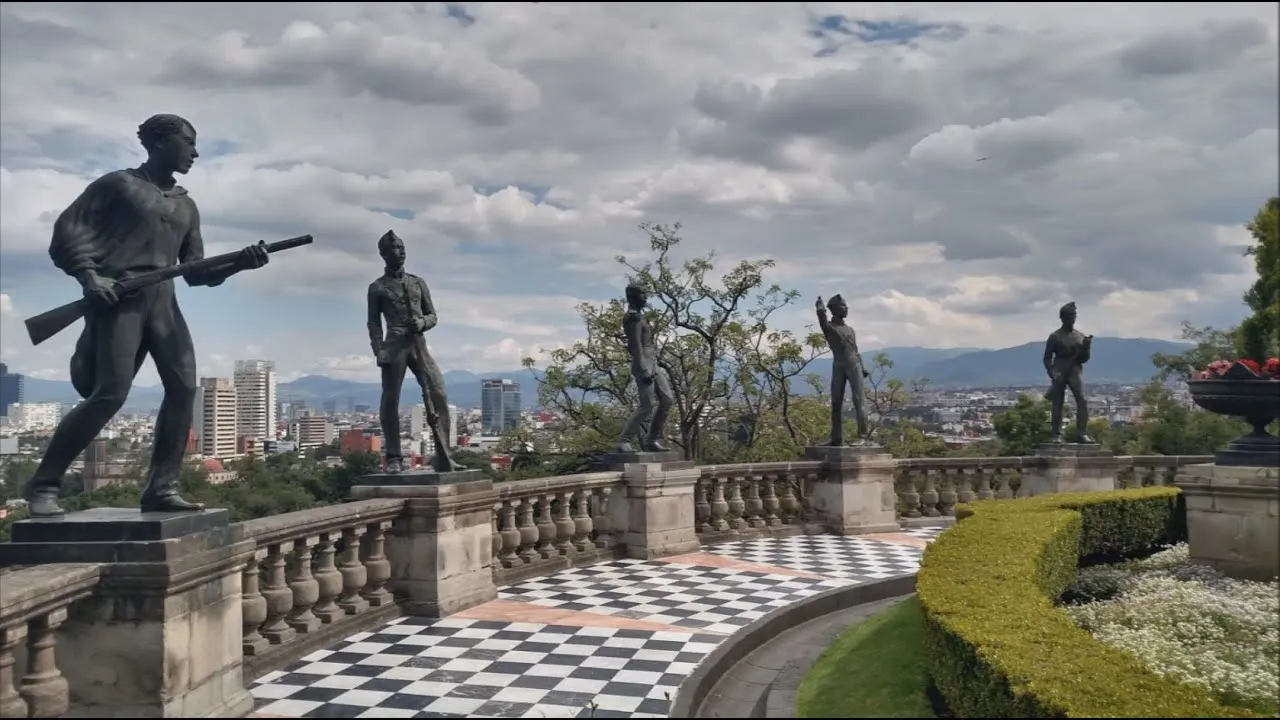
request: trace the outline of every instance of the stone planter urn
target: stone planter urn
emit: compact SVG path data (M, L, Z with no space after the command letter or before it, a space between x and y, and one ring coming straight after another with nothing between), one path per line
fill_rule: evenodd
M1217 377L1188 381L1194 403L1211 413L1244 418L1254 429L1215 454L1215 463L1181 467L1175 482L1185 497L1188 537L1192 561L1211 566L1238 578L1267 581L1280 577L1280 438L1268 433L1266 427L1280 416L1280 380L1258 374L1239 362Z
M1200 407L1212 413L1242 418L1253 427L1251 432L1233 441L1225 449L1215 453L1215 465L1232 467L1280 467L1280 438L1267 432L1267 426L1280 418L1280 380L1256 374L1246 366L1237 362L1219 378L1190 380L1188 386L1194 402Z

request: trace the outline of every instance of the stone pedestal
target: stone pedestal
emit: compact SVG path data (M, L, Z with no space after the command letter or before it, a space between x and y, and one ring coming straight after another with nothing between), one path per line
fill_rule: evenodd
M1185 499L1191 561L1211 566L1230 576L1245 579L1267 581L1280 577L1280 468L1226 467L1211 464L1182 466L1175 480Z
M632 452L626 453L616 452L606 453L603 458L604 464L604 469L622 471L628 465L639 464L654 465L664 469L671 469L691 466L692 462L683 460L682 454L677 451L667 451L665 452Z
M451 473L413 472L370 475L363 484L352 487L352 498L357 500L382 497L405 499L405 510L394 522L386 541L386 553L391 566L390 588L400 599L403 612L415 616L441 618L497 598L492 575L492 515L497 499L492 480L476 469Z
M674 460L663 463L629 463L624 466L622 477L625 487L625 502L616 506L619 511L614 517L615 527L620 529L627 557L638 559L650 559L696 551L700 546L696 533L694 491L701 472L691 461Z
M817 520L838 534L851 535L899 531L900 527L896 518L896 494L894 486L895 459L882 447L873 443L860 443L855 445L806 447L806 459L822 461L823 469L816 480L809 485L807 500Z
M94 596L73 605L57 634L58 664L72 690L68 717L241 717L252 710L253 700L243 686L241 570L253 552L254 542L244 538L239 526L228 526L228 512L217 508L197 513L144 513L133 509L102 508L60 517L20 521L13 526L13 542L0 545L0 565L41 565L53 563L102 563L101 578Z
M1049 493L1063 493L1116 490L1119 461L1114 455L1097 444L1047 443L1035 447L1035 466L1023 469L1020 496L1031 496Z

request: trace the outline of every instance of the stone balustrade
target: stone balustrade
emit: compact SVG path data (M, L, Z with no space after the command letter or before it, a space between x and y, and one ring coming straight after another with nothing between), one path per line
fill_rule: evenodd
M68 682L60 670L55 655L58 628L65 622L72 604L91 595L99 581L101 566L97 564L52 564L0 572L0 718L53 718L61 716L69 710L70 698ZM74 653L75 648L63 648ZM15 677L20 677L15 687Z
M240 524L246 537L252 539L257 547L242 570L242 593L243 649L247 671L253 675L359 629L352 626L374 611L393 606L393 598L386 586L391 574L384 541L394 519L401 514L405 502L393 499L372 499L251 520Z
M177 527L178 520L128 519L122 508L85 521L75 542L63 541L53 528L33 526L0 549L0 647L0 708L4 717L53 717L82 711L170 716L239 716L251 705L240 679L254 677L400 615L446 616L493 598L497 587L570 567L622 557L649 558L688 552L725 540L825 532L856 534L951 522L956 504L978 499L1023 496L1027 479L1052 466L1052 482L1065 483L1076 469L1075 458L1044 457L892 459L880 449L816 448L807 461L697 466L687 462L625 463L620 470L495 483L474 473L422 482L373 476L344 504L229 524L224 510L205 511L191 530ZM1111 456L1080 466L1097 488L1169 484L1179 468L1211 460L1200 456ZM175 698L159 691L149 677L182 670L182 659L199 655L201 674L182 677L183 694ZM121 536L90 537L85 527L104 520L121 523ZM141 654L126 647L140 627L148 638ZM118 677L110 692L103 691L103 671ZM54 646L78 648L55 663Z
M497 501L493 506L492 529L493 575L495 584L501 585L575 566L589 564L615 555L617 544L610 504L625 502L621 472L597 472L581 474L511 481L496 485Z
M794 534L806 528L805 488L822 470L822 463L817 461L746 464L732 464L701 466L694 493L696 530L700 543L711 543L755 537Z

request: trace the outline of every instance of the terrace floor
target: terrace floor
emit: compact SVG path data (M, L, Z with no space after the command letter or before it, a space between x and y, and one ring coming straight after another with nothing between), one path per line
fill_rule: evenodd
M856 537L804 536L737 541L708 547L699 552L652 561L620 560L574 569L500 588L498 599L442 620L399 618L374 631L354 634L330 649L314 652L286 669L265 674L249 688L257 700L256 717L359 718L559 718L667 718L669 702L683 678L724 639L774 609L832 588L915 573L924 547L941 529L930 528Z

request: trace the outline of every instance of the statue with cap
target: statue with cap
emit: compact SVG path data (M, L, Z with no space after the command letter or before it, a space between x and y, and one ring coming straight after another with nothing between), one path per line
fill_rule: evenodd
M830 390L832 407L831 416L831 434L827 446L839 446L843 444L843 407L846 385L849 389L854 409L859 440L866 443L870 435L869 425L864 408L864 393L863 380L870 376L864 365L857 346L856 335L852 327L847 324L848 306L838 293L824 305L820 296L814 303L819 325L833 354L833 364ZM831 314L830 321L827 316L828 308Z
M1094 441L1087 436L1088 409L1083 386L1082 367L1091 357L1092 335L1085 335L1076 329L1077 311L1075 302L1070 302L1060 308L1061 326L1048 337L1045 345L1043 364L1051 382L1050 386L1044 397L1051 402L1051 442L1062 443L1063 408L1066 390L1070 388L1076 407L1076 431L1074 442L1081 444L1088 444Z
M435 442L434 469L440 473L463 469L450 458L447 419L439 413L449 411L442 373L426 347L425 333L437 325L438 318L427 284L421 277L405 272L406 251L404 241L391 229L378 240L378 250L385 264L384 274L369 285L367 300L367 322L372 352L381 371L381 387L380 420L384 438L385 470L392 473L404 470L400 434L399 401L406 370L412 372L421 389L427 416Z

